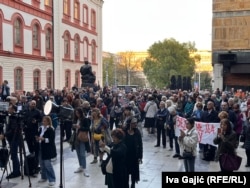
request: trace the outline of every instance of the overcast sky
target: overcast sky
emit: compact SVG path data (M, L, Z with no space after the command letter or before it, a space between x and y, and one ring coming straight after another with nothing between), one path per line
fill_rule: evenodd
M196 48L200 50L211 50L212 17L212 0L104 0L103 9L103 51L114 53L122 51L146 51L153 43L165 40L163 39L173 38L182 43L190 41L196 43Z

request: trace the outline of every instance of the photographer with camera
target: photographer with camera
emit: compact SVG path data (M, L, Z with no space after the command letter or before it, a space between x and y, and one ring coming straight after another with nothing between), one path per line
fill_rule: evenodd
M6 138L10 146L10 152L12 163L13 170L7 177L7 179L15 178L21 176L20 167L20 162L18 156L18 149L21 139L21 132L19 118L17 113L16 115L17 108L15 105L11 104L10 105L8 109L9 116L8 119L9 119L7 123L6 130L5 134L1 134L0 136L0 140L2 140Z
M39 123L41 122L42 118L42 116L40 112L36 107L36 102L35 100L31 100L29 104L29 108L24 112L23 117L25 128L24 126L25 139L27 143L28 149L31 155L35 155L35 157L38 164L39 158L39 145L37 141L36 140L35 135L38 135L38 131Z

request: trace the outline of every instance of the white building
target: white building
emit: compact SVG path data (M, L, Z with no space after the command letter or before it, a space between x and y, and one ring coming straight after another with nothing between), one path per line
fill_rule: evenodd
M102 12L103 0L24 0L20 1L12 0L0 0L0 83L4 80L8 80L12 92L32 91L36 89L44 88L61 89L64 87L71 88L75 83L79 88L81 85L81 80L80 67L83 65L85 57L91 63L93 72L96 74L96 83L102 85Z

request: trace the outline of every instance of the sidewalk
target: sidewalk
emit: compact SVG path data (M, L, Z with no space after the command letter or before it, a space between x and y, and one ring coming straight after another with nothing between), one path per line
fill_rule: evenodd
M174 151L168 151L169 147L167 142L167 148L159 147L155 148L154 146L156 143L156 135L149 134L148 135L144 129L143 144L143 163L140 167L140 182L136 184L136 188L161 188L162 184L161 179L161 172L165 171L168 172L184 172L183 160L181 160L171 157L174 155ZM57 160L53 162L54 167L57 179L54 187L73 188L77 188L81 187L88 188L105 188L104 181L104 177L101 172L100 167L96 164L89 164L93 159L92 155L87 155L87 167L90 177L84 177L82 173L73 173L78 167L78 163L77 159L76 152L72 152L68 143L64 142L63 145L63 161L62 182L60 182L60 155L59 128L57 128L56 133L56 141L57 149L58 153ZM208 162L201 159L202 157L198 154L195 167L197 172L214 172L219 171L219 164L215 162ZM29 187L29 179L26 175L23 179L19 178L11 179L10 178L9 183L6 178L6 174L5 172L2 183L2 188L24 188ZM250 172L250 168L245 168L246 161L245 150L241 148L238 148L238 154L243 158L241 167L240 167L239 171L246 172ZM37 178L30 177L31 187L39 188L43 188L48 187L48 183L37 183L40 178L39 174ZM3 172L1 169L0 174L1 177Z

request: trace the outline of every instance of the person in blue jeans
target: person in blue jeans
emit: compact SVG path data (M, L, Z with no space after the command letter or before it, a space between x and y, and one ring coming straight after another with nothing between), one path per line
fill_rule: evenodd
M80 131L88 132L86 133L89 134L90 128L90 121L85 115L82 109L82 107L77 107L74 112L74 122L73 127L74 133L76 136L76 138L74 142L74 147L76 150L78 160L79 164L79 168L76 169L75 173L79 173L83 172L83 174L85 177L89 177L89 174L87 173L86 166L86 151L89 152L90 152L90 150L89 141L85 142L81 141L77 139L77 135L81 132Z
M36 135L36 139L39 143L40 148L39 157L40 164L41 170L41 179L37 182L41 183L44 182L49 181L49 186L54 186L56 181L56 178L53 166L51 162L51 159L56 157L57 153L56 152L55 137L55 133L50 116L44 116L42 121L42 125L39 128L39 133L37 137Z

